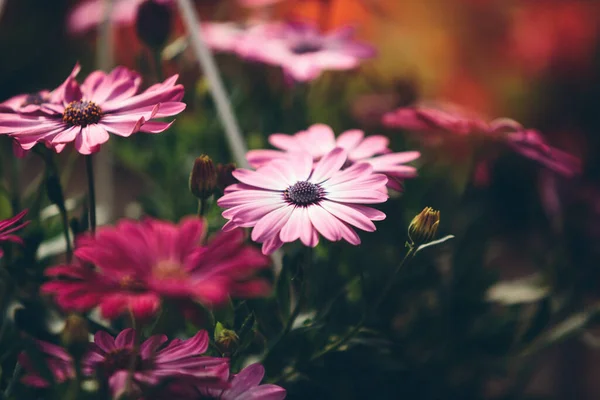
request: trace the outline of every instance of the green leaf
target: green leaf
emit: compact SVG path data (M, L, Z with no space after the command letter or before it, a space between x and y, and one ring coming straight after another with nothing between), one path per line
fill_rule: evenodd
M221 335L222 333L225 329L221 322L217 321L216 326L215 324L214 334L213 336L215 343Z
M426 248L441 244L455 237L454 235L448 235L442 238L419 246L415 252L416 253Z

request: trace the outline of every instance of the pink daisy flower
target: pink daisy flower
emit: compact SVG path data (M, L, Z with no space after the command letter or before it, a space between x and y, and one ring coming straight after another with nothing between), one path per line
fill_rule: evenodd
M255 53L253 57L263 62L282 67L285 73L297 81L309 81L318 77L324 70L347 70L357 68L361 61L375 56L375 51L373 47L353 40L355 29L351 27L344 27L326 34L320 33L314 25L298 23L284 25L278 34L270 38L263 39L259 45L252 47Z
M71 33L80 34L95 28L103 22L106 0L88 0L82 2L73 8L68 17L68 29ZM138 6L146 0L113 0L112 8L110 16L110 20L112 25L131 25L136 20ZM174 0L152 0L154 1L169 4Z
M175 398L179 400L195 400L202 399L225 400L283 400L286 396L286 391L279 386L272 384L266 384L260 385L265 373L264 367L259 364L252 364L243 369L237 374L229 376L228 388L220 388L210 387L187 380L183 381L177 379L158 393L154 394L153 399L158 400L169 400Z
M256 363L248 366L235 375L230 378L230 387L224 390L220 389L203 387L199 386L198 390L201 394L200 398L207 398L219 400L250 400L254 399L267 400L283 400L286 396L286 391L279 386L272 384L266 384L260 385L265 373L265 368L261 365Z
M89 154L99 151L100 145L109 140L109 132L126 137L139 131L150 133L161 133L173 123L159 122L152 119L176 115L185 109L185 104L179 101L183 98L183 86L174 84L179 76L176 75L159 84L153 85L140 94L135 95L141 83L141 77L135 72L123 67L117 67L108 74L101 71L95 71L88 76L82 85L77 84L72 74L65 82L63 98L60 104L45 103L39 113L27 114L0 114L0 134L8 134L18 141L23 149L29 150L37 143L44 143L59 152L70 142L75 142L76 149L82 154Z
M314 124L305 131L299 132L293 135L279 134L273 134L269 136L269 142L275 147L281 150L252 150L247 153L247 159L252 167L257 168L273 160L286 158L290 153L299 152L307 152L312 155L315 163L332 150L337 147L345 149L348 156L345 168L358 162L365 162L372 166L374 172L385 174L388 178L387 186L395 190L401 190L403 179L414 178L417 174L416 168L404 164L415 160L420 157L420 153L416 151L393 153L388 147L390 139L381 135L374 135L365 138L363 130L352 130L346 131L336 138L334 132L329 126L322 124Z
M23 240L19 237L13 234L15 232L23 228L28 225L31 221L21 222L21 221L26 214L27 214L28 210L24 210L11 218L0 221L0 242L11 242L19 244L23 244ZM0 247L0 257L2 257L4 253Z
M256 23L216 22L202 22L202 29L203 37L209 47L215 51L222 52L234 53L245 59L260 59L260 49L266 41L271 40L279 35L284 25L280 23L264 23L260 22Z
M229 186L217 203L225 209L223 216L230 221L222 228L227 231L236 227L254 227L251 236L254 241L263 243L262 250L264 254L270 254L285 243L300 239L304 245L314 247L319 243L319 233L331 242L343 239L354 245L360 244L360 239L351 226L367 231L376 231L373 221L385 220L385 213L362 204L384 203L388 197L385 188L387 177L382 174L374 174L372 166L367 163L357 163L347 169L341 170L347 160L347 152L341 148L336 148L321 158L313 170L313 157L307 152L292 153L286 160L275 160L255 171L240 169L233 172L234 177L242 183Z
M86 311L98 306L105 318L114 319L129 310L138 318L146 319L154 315L159 308L163 298L178 300L184 303L195 301L209 306L222 304L231 296L248 297L265 296L269 291L269 286L264 280L252 277L256 270L269 267L269 260L256 249L245 244L245 234L240 230L218 234L206 244L202 245L206 231L205 221L196 217L191 217L182 220L178 225L170 222L148 219L141 222L125 220L121 221L114 227L102 227L95 236L87 235L77 238L75 255L82 264L56 266L46 270L46 275L57 279L44 284L41 292L54 295L58 304L66 310Z
M136 332L132 329L125 329L115 338L102 331L97 332L90 350L83 360L83 373L89 376L95 376L108 384L114 398L120 398L125 392L132 359L136 358L133 375L133 390L135 394L142 395L144 391L158 385L170 378L185 379L200 385L206 385L211 388L223 388L227 386L229 367L228 359L214 357L202 356L208 349L209 341L207 332L203 330L188 340L174 339L166 345L168 338L164 335L156 335L149 338L139 346L139 354L134 353Z
M500 118L487 122L477 116L470 114L463 110L448 107L443 111L437 109L417 106L401 108L385 115L382 122L386 127L397 128L426 133L445 133L454 134L459 136L480 135L492 140L507 144L510 148L522 155L539 163L549 169L559 174L570 177L581 173L582 166L579 158L561 150L550 146L538 131L524 128L520 123L508 118Z
M62 383L75 377L75 371L72 358L65 349L54 344L38 340L34 340L34 344L39 352L43 354L44 358L34 363L26 352L22 352L18 358L19 363L23 368L25 373L21 380L24 384L35 387L42 388L48 387L52 384L45 379L37 368L39 362L44 362L52 374L56 383Z

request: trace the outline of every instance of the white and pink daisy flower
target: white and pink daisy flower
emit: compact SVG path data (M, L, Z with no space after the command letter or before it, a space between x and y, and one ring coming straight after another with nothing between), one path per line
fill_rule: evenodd
M359 66L362 60L374 57L376 53L373 47L365 43L358 42L353 39L355 32L354 27L343 27L326 34L321 33L314 25L302 23L291 23L284 25L277 36L264 41L261 45L256 47L255 57L263 62L282 67L285 73L297 81L310 81L320 76L323 71L330 70L346 70L353 69Z
M373 173L373 167L367 163L357 163L342 171L348 157L346 150L337 147L323 156L313 169L313 157L307 152L292 153L288 158L270 162L254 171L239 168L232 173L240 183L229 186L218 202L219 206L226 208L222 215L230 221L222 228L227 231L239 227L253 227L251 239L262 244L263 254L270 254L287 242L293 242L300 239L304 245L314 247L319 243L319 234L331 241L345 240L354 245L360 244L361 240L352 227L371 232L377 230L373 222L386 219L383 212L364 205L385 202L388 198L385 188L388 179L385 175Z
M15 139L24 150L29 150L38 143L43 143L59 152L70 142L74 142L77 150L82 154L91 154L100 150L100 145L108 141L109 132L121 136L127 137L139 131L149 133L160 133L167 129L172 123L157 121L153 119L173 116L183 111L186 105L180 101L183 97L184 89L182 85L176 83L178 76L174 75L163 82L152 86L143 92L136 95L142 82L139 74L124 67L117 67L108 74L101 71L92 72L80 86L75 79L74 74L70 75L61 87L62 97L61 102L43 103L38 112L26 113L0 113L0 134L7 134Z
M296 152L307 152L312 155L315 163L332 150L337 147L347 150L348 157L345 168L358 162L364 162L370 164L375 172L385 174L388 178L388 187L395 190L402 190L402 180L417 177L417 171L415 167L403 164L416 160L421 154L417 151L412 151L392 153L389 147L389 139L381 135L374 135L365 137L364 132L360 130L349 130L342 133L336 138L334 132L329 126L322 124L314 124L304 131L299 132L293 135L281 134L273 134L269 136L269 143L281 150L252 150L247 153L247 159L252 167L257 168L276 159L283 159Z

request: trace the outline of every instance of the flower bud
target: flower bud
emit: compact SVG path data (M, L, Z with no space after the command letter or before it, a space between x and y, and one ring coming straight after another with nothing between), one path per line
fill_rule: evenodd
M214 334L214 338L216 345L220 351L224 354L231 354L235 349L239 342L239 338L237 334L232 330L227 329L219 322L216 323Z
M236 165L232 163L227 164L217 164L217 187L222 191L224 191L226 187L233 184L238 183L237 178L233 177L232 172L236 169Z
M61 335L61 341L70 354L77 358L82 356L86 352L89 345L89 333L87 321L82 317L76 314L71 314L66 319L66 323Z
M136 29L138 37L149 47L153 49L161 49L166 43L170 34L172 26L172 7L167 0L146 0L138 6L136 21Z
M212 160L207 155L202 155L196 159L190 176L189 183L190 190L194 196L195 196L199 199L204 200L208 198L213 194L217 184L217 172Z
M423 211L413 218L408 229L408 235L412 245L417 246L430 242L436 235L440 219L440 212L430 207L426 207Z

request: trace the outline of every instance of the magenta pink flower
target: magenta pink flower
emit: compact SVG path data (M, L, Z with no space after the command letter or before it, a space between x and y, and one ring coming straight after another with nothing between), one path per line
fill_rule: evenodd
M217 234L206 245L202 245L206 231L206 221L195 217L182 219L179 225L163 221L148 219L141 222L126 220L121 221L114 227L103 227L93 236L88 235L77 238L75 256L81 261L81 265L62 265L46 269L46 275L57 279L42 285L42 292L54 295L58 304L66 310L87 311L99 305L103 316L112 320L130 309L137 318L146 319L154 315L161 305L161 299L166 298L186 302L195 301L208 305L219 305L227 300L228 296L253 297L266 295L270 288L264 280L252 277L255 272L269 265L269 260L256 249L244 243L244 233L240 230Z
M132 329L125 329L115 338L102 331L98 331L95 335L91 349L84 358L83 365L83 372L89 376L95 376L108 384L114 397L118 398L125 393L127 378L133 361L134 368L133 375L133 392L138 395L142 395L144 391L160 384L168 379L185 379L200 385L206 385L211 388L226 388L229 371L228 359L204 356L209 344L207 331L200 331L194 336L188 340L175 339L166 345L168 338L164 335L156 335L149 338L139 346L139 353L134 352L136 332Z
M86 0L77 5L70 13L68 17L68 30L72 33L79 34L95 28L102 23L105 11L106 0ZM133 24L137 15L138 6L145 0L113 0L111 13L109 17L112 25L128 25ZM154 0L154 1L166 3L172 3L173 0Z
M314 25L299 23L281 25L277 33L273 35L260 37L260 34L253 38L252 57L266 63L282 67L285 73L297 81L309 81L318 77L324 70L347 70L357 68L363 59L371 58L376 54L372 46L352 40L356 29L349 27L344 27L327 34L320 33Z
M470 114L463 110L454 109L448 110L449 106L443 107L447 110L417 106L415 107L404 107L384 115L383 118L383 124L388 127L404 129L421 132L444 133L449 133L461 135L467 135L479 132L485 132L489 129L487 123L478 117Z
M71 75L63 84L64 92L61 104L45 103L41 108L40 112L28 114L0 114L0 134L8 134L18 141L24 150L30 149L37 143L44 143L59 152L70 142L75 142L76 149L83 154L89 154L99 151L100 145L109 140L109 132L126 137L139 131L150 133L161 133L173 123L154 121L153 119L176 115L185 109L185 104L179 101L183 98L183 85L175 85L177 74L160 84L153 85L140 94L135 95L141 83L141 77L135 72L123 67L117 67L108 74L98 71L92 72L80 86Z
M257 8L269 6L273 5L282 1L284 0L238 0L239 4L245 7L252 8Z
M26 214L27 214L28 210L24 210L11 218L0 221L0 242L11 242L19 244L23 244L22 239L13 233L23 228L28 225L31 221L21 222L21 221ZM4 253L0 247L0 257L2 257Z
M73 365L73 359L64 348L51 343L35 340L33 343L39 352L43 354L44 360L37 360L38 363L41 362L45 363L49 371L53 376L55 382L61 383L71 379L75 376L75 371ZM18 358L19 363L23 368L25 373L22 379L23 383L30 386L42 388L48 387L52 384L44 378L42 372L37 369L37 363L32 361L29 354L22 352Z
M229 186L225 191L225 195L218 200L218 204L225 209L222 215L230 221L222 228L227 231L236 227L253 227L251 238L263 244L263 254L270 254L285 243L300 239L304 245L314 247L319 243L319 233L329 240L336 241L343 239L354 245L360 244L360 239L351 226L367 231L376 231L373 221L385 220L385 213L362 204L384 203L388 197L385 188L387 177L381 174L374 174L372 166L367 163L357 163L345 170L341 170L347 159L347 152L341 148L336 148L321 158L313 170L313 157L307 152L292 153L284 160L275 160L255 171L239 169L232 174L242 183Z
M265 368L261 365L256 363L248 366L235 375L230 378L230 387L225 390L199 386L198 389L201 395L200 398L206 398L220 400L283 400L286 396L286 390L274 384L266 384L260 385L265 373Z
M403 165L416 159L421 155L416 151L392 153L388 147L390 139L381 135L375 135L364 138L364 131L358 130L345 131L336 139L334 132L329 126L322 124L311 125L306 131L299 132L294 135L274 134L269 136L269 142L275 147L282 150L252 150L247 153L247 159L252 167L257 168L273 160L286 158L290 153L299 152L307 152L312 155L315 163L337 146L346 150L348 157L345 168L358 162L365 162L372 166L374 172L385 174L388 178L387 186L395 190L400 190L402 180L415 177L417 172L415 167Z
M447 106L447 110L442 111L437 109L417 106L402 108L387 114L383 118L383 124L392 128L398 128L427 133L447 133L461 136L480 135L486 138L507 144L510 148L524 156L538 162L547 168L565 176L571 177L580 173L582 168L580 159L570 154L549 145L538 131L524 128L521 124L511 119L505 118L499 118L487 123L482 119L457 108L452 109Z

